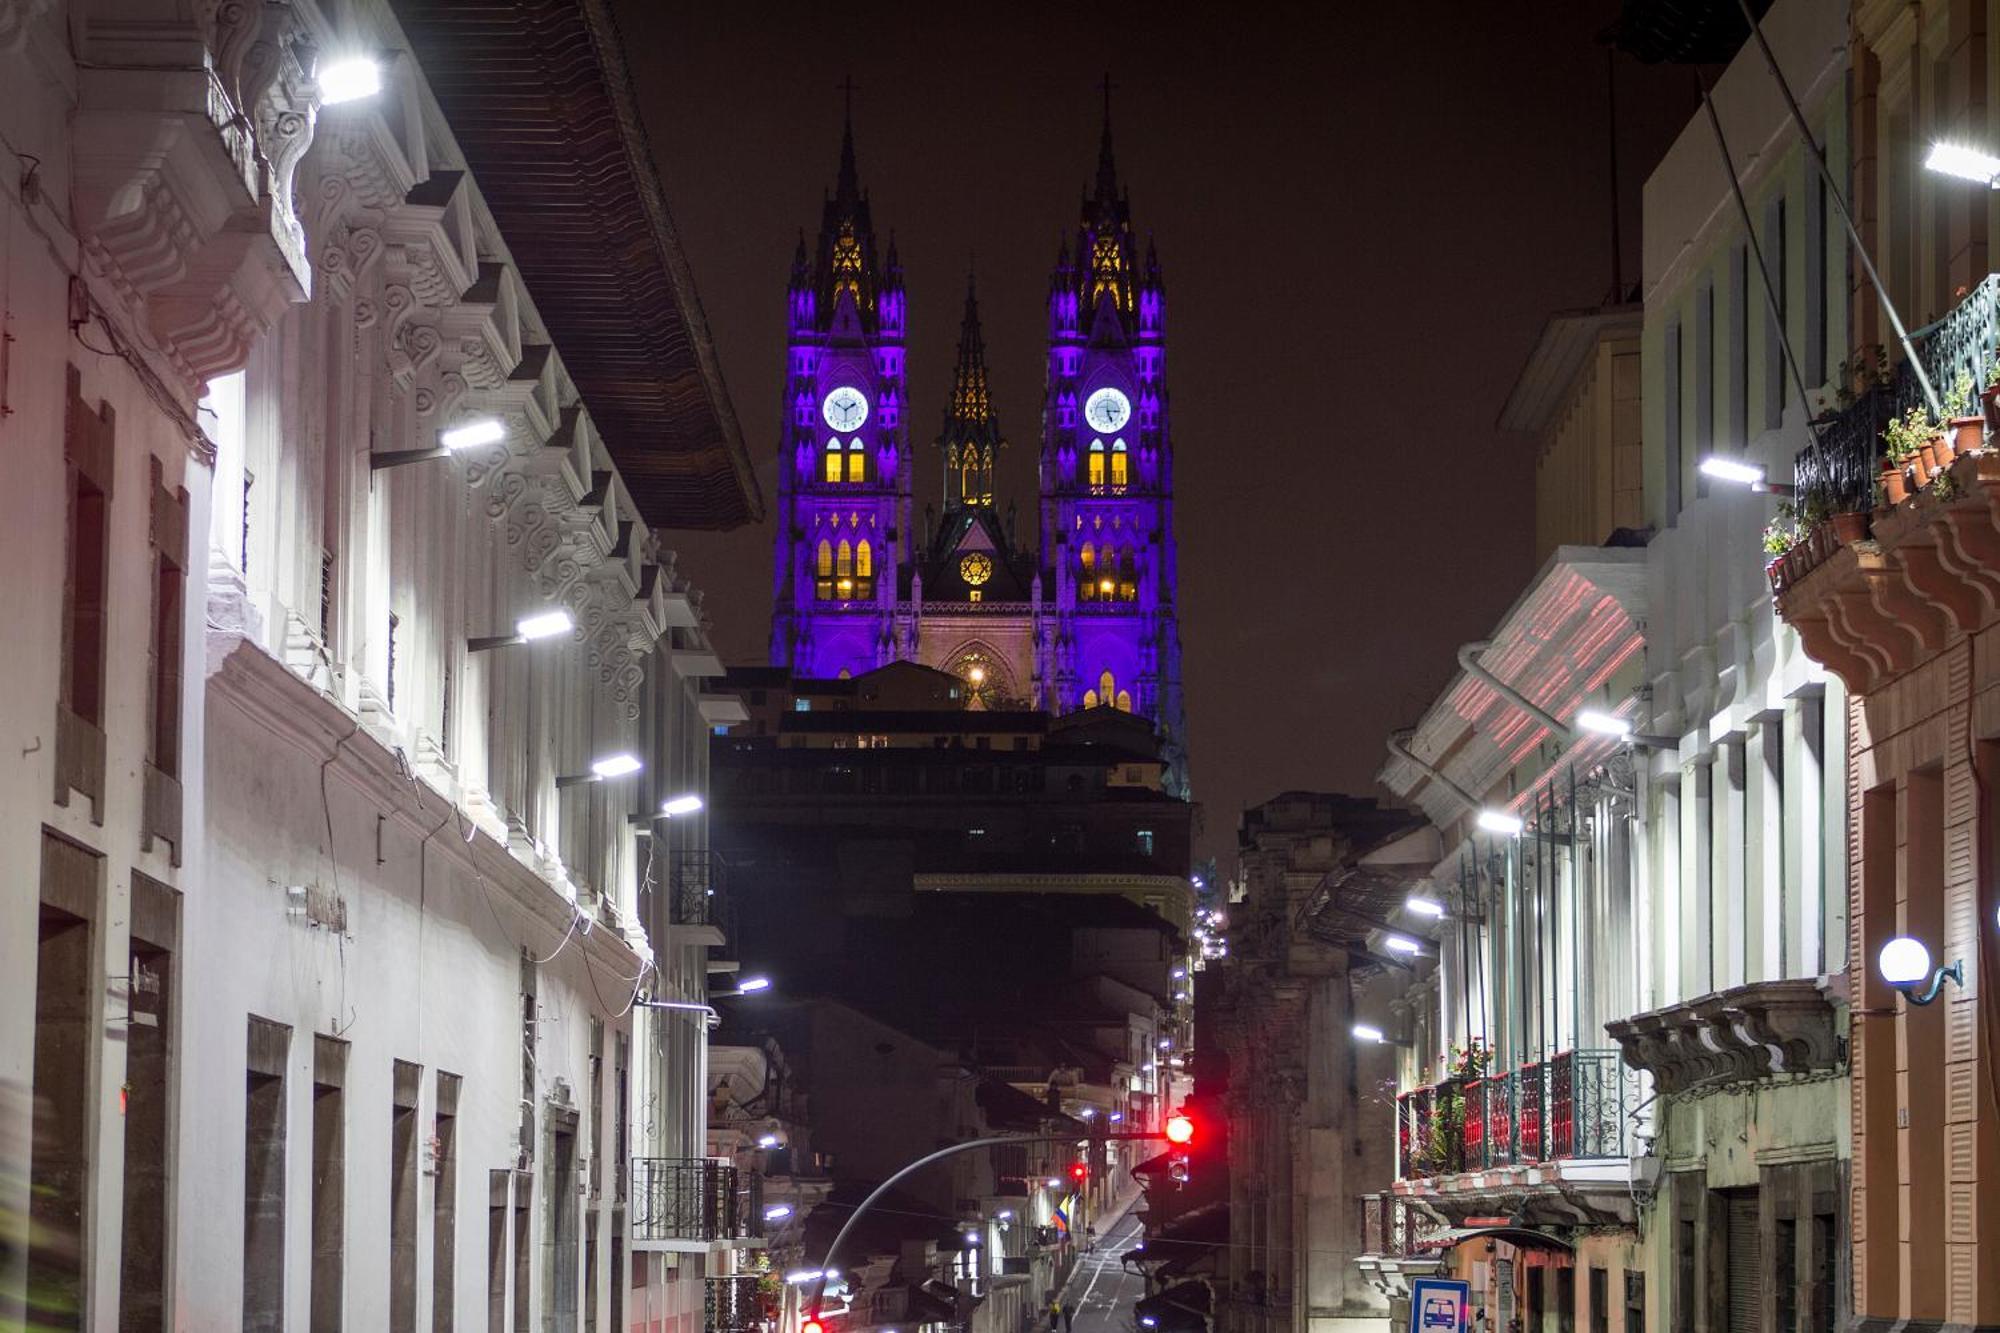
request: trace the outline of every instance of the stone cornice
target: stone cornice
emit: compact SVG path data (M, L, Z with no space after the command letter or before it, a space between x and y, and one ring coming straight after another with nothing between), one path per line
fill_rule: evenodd
M228 703L273 736L352 784L387 817L420 839L435 832L455 801L405 766L351 714L304 681L248 638L211 632L209 636L207 690L210 703ZM547 929L550 942L540 953L552 952L553 941L569 934L577 909L569 897L472 822L474 817L460 808L459 815L474 835L429 838L430 854L449 858L461 871L478 876L521 915ZM633 943L620 938L615 928L579 931L574 941L592 965L620 977L634 977L648 960Z
M1844 1066L1845 1055L1836 1024L1836 1013L1828 980L1806 978L1754 983L1711 994L1607 1024L1606 1031L1619 1043L1626 1064L1651 1074L1660 1093L1669 1095L1711 1086L1834 1070Z

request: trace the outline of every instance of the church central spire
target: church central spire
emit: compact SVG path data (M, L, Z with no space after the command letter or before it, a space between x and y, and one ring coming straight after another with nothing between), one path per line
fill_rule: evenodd
M946 509L992 505L994 464L997 453L1004 445L991 401L974 277L969 274L953 386L937 445L944 455L944 500Z

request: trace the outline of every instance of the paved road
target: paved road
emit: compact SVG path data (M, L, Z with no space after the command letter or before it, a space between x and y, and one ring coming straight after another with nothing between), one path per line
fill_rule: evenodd
M1130 1212L1113 1227L1109 1235L1101 1235L1094 1253L1081 1256L1062 1297L1064 1305L1074 1313L1071 1333L1133 1333L1137 1327L1134 1304L1145 1295L1145 1284L1138 1272L1122 1270L1118 1256L1140 1243L1144 1232L1139 1218Z

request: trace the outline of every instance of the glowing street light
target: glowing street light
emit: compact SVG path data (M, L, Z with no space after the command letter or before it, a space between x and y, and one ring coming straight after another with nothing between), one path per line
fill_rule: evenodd
M1390 934L1385 936L1383 941L1384 947L1395 953L1410 955L1415 955L1421 952L1422 946L1419 941L1409 936L1398 934Z
M2000 159L1973 148L1940 142L1933 145L1924 165L1928 170L1991 186L2000 180Z
M440 433L439 442L444 449L451 451L497 443L506 438L506 427L498 417L479 417L463 422Z
M1710 456L1702 460L1698 469L1704 476L1721 481L1748 486L1752 491L1787 496L1795 493L1794 486L1769 481L1766 470L1762 465L1719 456Z
M779 1221L790 1217L793 1211L789 1205L777 1204L765 1208L762 1215L766 1221Z
M1524 823L1519 817L1502 810L1491 808L1479 810L1475 820L1477 827L1488 832L1512 836L1520 834L1524 827Z
M467 652L482 652L508 646L514 646L567 633L573 629L574 623L567 610L554 610L525 617L517 621L514 634L470 638L467 644Z
M560 788L602 782L609 779L626 776L639 771L644 767L643 762L636 756L628 752L618 752L591 762L590 773L559 775L555 784Z
M741 979L734 992L724 992L720 994L749 994L764 991L771 988L772 982L769 977L760 975Z
M688 815L698 812L704 808L704 800L697 794L689 793L667 799L661 806L660 814L664 817L670 818Z
M1356 1041L1365 1044L1409 1047L1411 1043L1390 1037L1380 1028L1370 1024L1358 1022L1352 1025L1352 1034Z
M1447 911L1443 903L1419 894L1412 894L1405 900L1405 909L1417 915L1438 919L1443 918Z
M1884 981L1902 993L1909 1002L1916 1005L1928 1005L1936 999L1947 978L1962 987L1964 983L1962 960L1932 972L1932 960L1928 948L1919 940L1905 935L1888 940L1878 954L1878 970ZM1927 978L1930 982L1928 990L1920 996L1916 990Z
M329 62L319 70L316 80L321 106L334 106L372 96L380 92L382 84L380 65L369 57L352 57Z

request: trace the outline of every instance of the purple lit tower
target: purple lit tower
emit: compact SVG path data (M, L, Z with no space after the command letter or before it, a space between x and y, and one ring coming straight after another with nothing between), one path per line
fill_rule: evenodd
M816 252L810 260L801 234L788 288L789 344L779 483L779 527L776 538L771 660L810 677L836 677L867 671L896 659L895 611L911 493L911 465L905 431L905 295L893 237L879 266L867 195L858 185L850 115L844 130L836 188L825 204Z
M1052 570L1053 621L1039 646L1040 674L1058 711L1107 704L1152 718L1170 743L1176 786L1185 781L1185 739L1176 602L1177 566L1172 517L1172 454L1165 383L1165 294L1158 260L1150 240L1142 264L1114 164L1107 96L1096 185L1083 201L1073 250L1065 239L1050 283L1049 343L1040 468L1042 550Z

